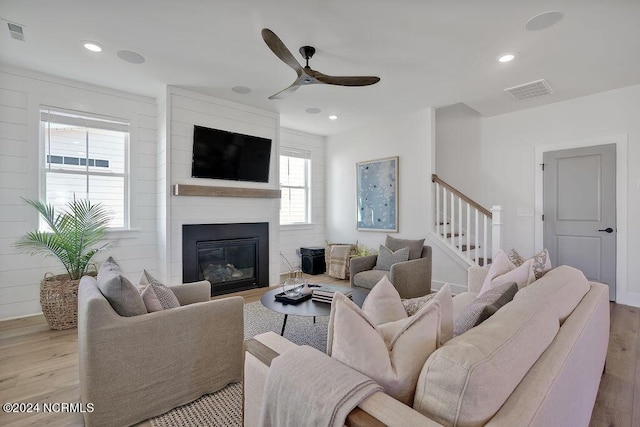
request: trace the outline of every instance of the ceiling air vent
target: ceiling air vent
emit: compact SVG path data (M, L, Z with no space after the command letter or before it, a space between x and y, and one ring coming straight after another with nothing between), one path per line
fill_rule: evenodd
M8 22L7 24L8 26L11 38L22 41L25 41L24 33L23 31L23 27L19 25L14 23Z
M508 93L515 99L519 101L541 96L546 95L552 94L553 91L545 79L538 80L509 88L503 90Z

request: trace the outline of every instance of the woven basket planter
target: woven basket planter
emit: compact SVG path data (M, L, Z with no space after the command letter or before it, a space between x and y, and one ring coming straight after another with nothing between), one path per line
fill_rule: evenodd
M43 314L47 322L51 329L62 330L76 328L78 323L78 288L80 279L75 280L71 280L67 274L57 275L55 276L48 272L41 282L40 289L40 302ZM87 274L95 277L96 272Z

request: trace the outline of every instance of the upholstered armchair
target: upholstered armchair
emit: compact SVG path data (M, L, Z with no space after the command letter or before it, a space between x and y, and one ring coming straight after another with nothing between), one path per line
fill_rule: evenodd
M170 287L180 303L179 307L131 317L122 317L116 313L100 291L94 278L85 275L79 285L78 330L80 395L83 403L93 403L94 411L84 413L86 426L101 426L130 425L158 415L236 382L242 379L243 339L243 300L240 296L210 301L210 283L206 281Z
M350 278L351 286L355 288L361 288L368 292L383 276L387 276L396 288L402 298L414 298L431 293L432 251L430 246L423 246L418 258L393 264L389 270L374 269L377 263L378 255L372 255L352 258L350 262ZM385 246L394 251L400 249L405 241L388 236Z

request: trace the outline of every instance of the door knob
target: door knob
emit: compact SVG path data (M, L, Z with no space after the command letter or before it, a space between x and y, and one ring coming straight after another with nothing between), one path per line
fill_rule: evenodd
M612 233L614 231L613 228L609 227L605 229L603 229L597 230L601 232Z

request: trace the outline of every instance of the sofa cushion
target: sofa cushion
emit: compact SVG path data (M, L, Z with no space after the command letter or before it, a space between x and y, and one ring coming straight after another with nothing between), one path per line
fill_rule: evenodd
M518 290L517 283L511 282L493 288L479 296L471 303L461 310L456 316L454 320L454 328L453 335L456 336L464 333L474 327L479 325L495 313L499 309L513 299Z
M464 334L454 338L431 355L423 368L418 381L414 402L415 409L441 424L468 426L485 424L500 408L540 356L551 343L560 328L557 317L545 299L532 296L525 299L515 300L505 306L488 320Z
M181 306L173 291L152 276L145 270L143 270L139 280L139 285L144 289L145 289L150 287L153 293L155 293L163 309L175 308ZM147 301L145 301L146 306ZM150 311L148 307L146 308Z
M376 326L366 314L350 300L342 294L336 294L333 299L328 329L327 352L330 356L368 376L384 387L386 393L403 403L411 405L419 373L430 354L437 348L440 332L440 302L435 300L425 306L413 316Z
M536 281L518 293L515 298L515 300L532 297L543 297L554 310L561 325L565 321L589 290L590 286L589 282L581 271L575 268L564 265L556 268L548 272L540 279Z
M375 325L400 320L408 317L399 294L389 279L385 276L375 285L367 296L362 306L363 311Z
M147 313L144 302L138 290L124 275L120 267L111 256L100 267L96 280L100 291L114 309L119 315L128 317L135 316Z
M377 260L374 269L379 270L390 270L392 265L401 262L407 261L409 256L409 248L406 247L393 251L383 245L380 245Z
M409 247L409 260L421 258L425 239L412 240L406 239L400 239L387 235L385 242L385 246L391 250L396 251L402 248Z
M380 270L367 270L358 273L354 275L353 280L354 286L357 286L368 289L372 289L383 277L388 277L390 271Z

